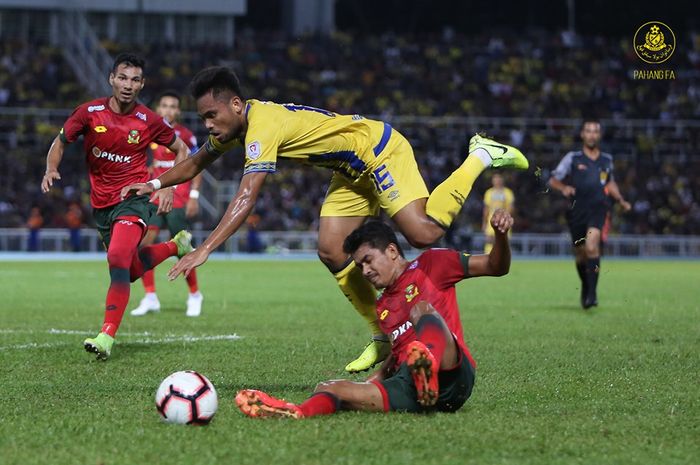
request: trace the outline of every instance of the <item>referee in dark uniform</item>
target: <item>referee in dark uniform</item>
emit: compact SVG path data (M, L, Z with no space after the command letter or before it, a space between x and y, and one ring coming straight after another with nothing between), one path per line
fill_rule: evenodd
M632 207L622 196L613 176L613 160L611 155L600 151L601 129L600 122L593 120L585 120L580 133L583 143L582 150L567 153L552 174L548 184L572 201L566 216L573 242L577 270L582 283L581 292L581 304L585 310L597 304L597 285L600 268L600 253L601 233L609 207L606 190L610 197L618 202L626 212Z

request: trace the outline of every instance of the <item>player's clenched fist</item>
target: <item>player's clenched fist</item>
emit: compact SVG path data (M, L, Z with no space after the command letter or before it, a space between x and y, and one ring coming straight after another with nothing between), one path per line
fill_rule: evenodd
M514 221L512 216L505 210L501 209L497 209L494 213L490 221L491 225L495 231L503 234L507 233L512 226Z

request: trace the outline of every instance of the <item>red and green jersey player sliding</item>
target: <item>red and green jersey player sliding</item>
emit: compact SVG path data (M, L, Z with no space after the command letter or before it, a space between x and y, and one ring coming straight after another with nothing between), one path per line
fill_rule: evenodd
M475 363L464 341L454 285L463 279L484 276L501 276L508 273L511 259L507 233L514 223L511 214L499 209L490 220L495 232L494 246L488 255L475 255L448 249L430 249L411 262L406 259L393 231L388 225L376 220L369 221L351 233L344 242L344 249L361 269L364 277L376 288L383 291L377 302L376 311L382 330L389 335L393 350L381 367L364 382L337 380L319 383L311 397L297 405L253 389L240 390L234 400L245 415L256 418L303 418L334 413L344 410L424 412L429 411L457 411L471 395L475 379Z

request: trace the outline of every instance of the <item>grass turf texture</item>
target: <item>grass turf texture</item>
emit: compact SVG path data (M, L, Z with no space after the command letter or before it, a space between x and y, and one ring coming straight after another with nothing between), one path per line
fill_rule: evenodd
M472 279L457 285L467 341L479 364L474 395L458 413L432 415L347 413L301 421L255 421L240 414L231 400L239 388L259 388L292 401L302 401L320 380L345 377L341 367L359 353L368 338L364 327L321 264L310 262L210 262L198 271L205 298L203 316L193 319L184 317L185 283L165 283L166 265L156 270L162 313L138 318L126 315L120 333L153 333L119 337L110 361L100 363L82 350L83 334L48 334L50 328L97 332L100 326L108 272L105 263L1 263L0 268L0 386L0 463L9 464L239 463L248 464L487 463L522 464L621 463L678 464L695 462L700 455L700 325L697 281L700 262L626 262L603 260L599 294L601 306L586 313L578 305L578 279L572 262L514 262L509 277ZM218 390L220 406L214 421L207 427L182 427L161 423L152 396L163 377L180 369L195 369L209 377ZM243 336L240 340L148 344L148 338L232 334ZM129 310L143 294L140 284L133 287ZM29 343L52 344L48 347L25 347Z

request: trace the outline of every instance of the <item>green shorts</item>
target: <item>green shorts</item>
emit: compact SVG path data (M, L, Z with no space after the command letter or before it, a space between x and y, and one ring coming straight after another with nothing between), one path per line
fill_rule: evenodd
M154 216L157 209L155 205L151 203L148 196L143 195L139 196L132 196L115 205L109 207L97 209L93 209L93 216L95 220L97 229L107 250L111 239L112 224L120 218L130 216L135 216L139 218L143 221L144 231L152 216Z
M475 371L465 354L461 353L460 362L454 369L440 371L438 375L439 387L439 395L435 406L427 408L420 405L417 400L417 391L409 369L406 363L402 363L394 376L379 382L384 389L387 398L390 411L400 411L416 413L433 411L454 412L460 408L470 396L475 382Z
M171 237L178 233L179 231L188 229L188 223L186 217L185 208L173 208L169 213L162 215L153 215L148 223L148 226L160 229L164 229L167 227L170 233Z

